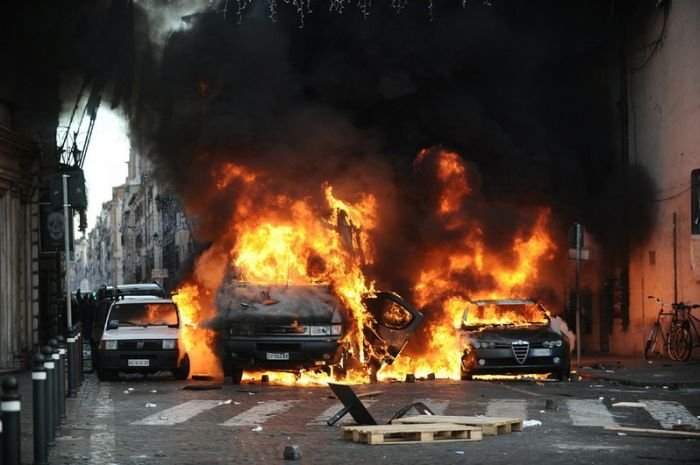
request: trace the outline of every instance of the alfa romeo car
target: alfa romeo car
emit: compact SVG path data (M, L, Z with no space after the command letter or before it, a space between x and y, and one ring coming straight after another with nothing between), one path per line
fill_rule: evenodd
M545 374L550 373L559 380L569 379L570 369L570 340L552 325L552 318L543 305L532 300L503 299L499 300L477 300L469 302L464 312L461 327L464 337L467 342L461 360L461 379L470 380L476 375L494 375Z

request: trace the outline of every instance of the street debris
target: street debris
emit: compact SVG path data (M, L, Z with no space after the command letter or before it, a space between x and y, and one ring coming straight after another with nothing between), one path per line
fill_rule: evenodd
M542 422L538 420L525 420L522 425L524 429L524 427L541 426L542 424Z
M671 436L689 438L700 438L700 432L659 429L637 428L632 427L610 426L605 426L604 429L613 431L631 433L638 433L644 435L651 435L663 437L666 436Z
M149 402L145 404L145 407L148 408L155 408L157 405L155 403L151 403Z
M218 405L227 405L232 403L232 401L233 400L229 399L225 401L219 401ZM237 402L236 404L238 405L239 403Z
M522 431L523 425L523 420L519 418L472 416L427 415L419 415L392 419L392 424L437 424L442 423L476 427L480 428L484 435L496 435L507 434L516 431Z
M342 438L354 442L365 443L370 445L395 444L455 441L482 441L482 432L480 427L452 424L454 423L398 424L393 423L388 425L371 425L341 426Z
M612 407L633 407L646 408L646 404L645 404L641 402L619 402L612 404Z
M259 432L263 430L263 429L260 425L254 427L250 430L253 432Z
M454 452L456 453L454 454L459 455L464 455L465 452L462 450L458 450Z
M301 457L301 453L300 449L298 445L288 445L286 446L285 446L283 454L284 460L299 460Z

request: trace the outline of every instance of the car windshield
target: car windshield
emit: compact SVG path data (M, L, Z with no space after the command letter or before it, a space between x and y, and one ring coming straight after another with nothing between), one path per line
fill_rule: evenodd
M548 322L547 314L542 307L533 302L513 301L483 301L479 302L473 302L468 304L463 316L462 327L471 328L476 328L486 326L515 326L535 324L543 324Z
M178 325L178 317L176 307L174 303L120 303L113 306L109 316L109 321L118 321L119 325Z

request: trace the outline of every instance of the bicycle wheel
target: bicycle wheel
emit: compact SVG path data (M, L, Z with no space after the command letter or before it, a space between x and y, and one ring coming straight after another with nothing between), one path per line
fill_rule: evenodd
M650 359L659 356L662 345L659 340L661 331L660 323L656 322L652 326L646 341L645 346L644 353L645 359Z
M687 361L691 355L692 349L692 340L690 332L685 324L676 324L671 329L669 337L669 352L674 360L681 361Z

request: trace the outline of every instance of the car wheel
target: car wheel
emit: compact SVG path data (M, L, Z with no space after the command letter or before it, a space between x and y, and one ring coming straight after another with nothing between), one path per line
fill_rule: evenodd
M558 381L569 381L570 379L570 369L568 366L567 368L561 370L561 371L557 372L555 376Z
M175 378L179 380L185 380L189 377L190 371L190 360L188 354L185 354L180 365L176 368L172 370L172 373Z
M471 373L467 372L462 372L461 375L461 380L466 380L470 381L473 380L473 376Z
M98 379L101 381L113 381L117 379L118 379L118 372L115 370L98 368L96 371Z
M241 383L243 375L243 370L240 368L233 366L231 368L231 372L232 384L237 385Z

